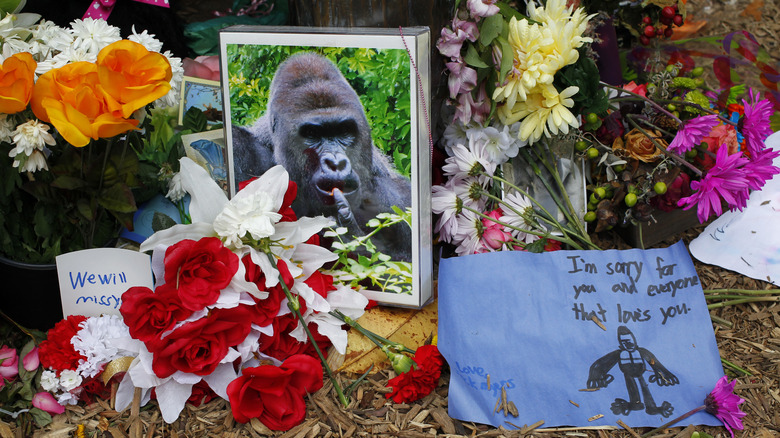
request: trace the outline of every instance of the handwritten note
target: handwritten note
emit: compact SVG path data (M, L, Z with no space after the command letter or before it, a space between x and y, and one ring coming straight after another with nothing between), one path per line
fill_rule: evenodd
M618 419L633 427L657 426L700 405L723 373L715 337L700 282L685 246L680 242L666 249L610 251L563 251L540 254L500 252L441 260L439 272L439 348L450 365L449 414L456 419L512 428L506 422L522 425L544 421L545 427L615 425ZM686 423L717 425L721 422L705 412L687 418ZM500 407L511 401L517 408L518 418Z
M56 258L63 312L64 316L75 315L98 316L102 314L112 314L119 315L119 308L121 304L121 296L129 287L138 286L154 287L149 255L130 250L113 248L101 248L72 252L61 255Z

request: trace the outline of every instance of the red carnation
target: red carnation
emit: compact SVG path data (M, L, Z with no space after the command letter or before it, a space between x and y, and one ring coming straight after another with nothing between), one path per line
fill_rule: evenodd
M56 323L54 327L47 332L47 339L40 344L39 349L39 358L41 363L44 367L52 369L58 372L66 369L75 370L78 366L80 360L86 360L86 357L75 351L72 345L71 340L77 333L81 329L80 324L88 318L86 316L78 315L72 315Z
M170 246L166 251L164 262L165 266L165 282L175 285L183 306L192 311L197 311L215 303L218 299L221 290L229 285L238 268L238 256L229 249L223 246L222 242L217 237L206 237L197 241L186 239Z
M417 366L408 372L403 373L389 381L387 386L393 388L392 392L385 395L387 399L392 397L396 403L410 403L420 399L433 391L438 384L439 378L441 374L441 368L443 364L443 359L435 345L425 345L418 348L415 353L414 360Z

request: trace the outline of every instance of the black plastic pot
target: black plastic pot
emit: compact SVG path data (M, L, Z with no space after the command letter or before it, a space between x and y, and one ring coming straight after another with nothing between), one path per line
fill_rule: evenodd
M52 327L63 318L56 264L33 264L17 262L0 256L0 290L2 291L0 299L0 310L17 323L27 328L32 328L46 331Z

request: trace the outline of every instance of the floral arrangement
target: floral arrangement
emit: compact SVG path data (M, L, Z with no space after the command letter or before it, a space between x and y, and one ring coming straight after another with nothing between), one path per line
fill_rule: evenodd
M574 249L594 248L587 231L596 232L655 220L654 211L696 207L701 222L728 209L744 208L749 192L759 189L780 170L771 163L778 152L765 149L764 140L771 132L772 102L742 85L710 90L702 77L704 70L679 54L662 59L663 51L647 51L634 81L616 87L600 81L592 45L598 38L595 16L562 1L550 0L541 8L531 1L525 15L501 1L468 1L458 9L450 27L443 29L436 48L446 57L452 118L444 133L442 143L449 156L442 170L448 181L433 188L432 209L439 217L435 229L441 241L453 244L458 255L500 250L543 251L565 244ZM582 160L588 160L582 180L577 178ZM531 176L524 180L511 175L521 169Z
M164 108L178 105L182 61L162 51L162 43L144 31L122 39L118 28L90 18L74 21L69 28L61 28L35 14L6 14L0 21L2 40L2 59L0 95L0 158L2 167L0 211L4 220L0 224L0 253L20 261L36 263L51 262L56 255L73 250L101 246L118 235L121 226L132 228L132 216L138 201L156 191L159 168L156 164L139 158L148 155L149 138L154 132L144 110L151 107Z
M205 170L187 158L181 158L181 187L191 195L190 214L193 223L178 225L156 233L141 245L141 251L153 250L152 264L156 280L154 289L134 287L123 294L120 310L130 335L125 342L116 342L135 356L117 390L117 408L122 409L131 403L136 388L141 388L144 403L150 399L154 388L164 420L172 423L193 393L194 386L205 384L218 395L231 401L237 421L259 418L269 427L285 430L301 422L305 414L304 394L322 386L322 351L331 344L341 353L345 353L347 337L340 320L328 313L335 309L354 318L361 315L369 300L346 286L333 284L333 279L318 270L327 262L335 260L335 255L318 245L316 233L332 223L327 217L297 218L290 207L296 193L296 187L282 167L277 166L244 187L230 201ZM267 392L274 394L274 401L257 405L257 396ZM288 382L283 395L278 393L281 380Z

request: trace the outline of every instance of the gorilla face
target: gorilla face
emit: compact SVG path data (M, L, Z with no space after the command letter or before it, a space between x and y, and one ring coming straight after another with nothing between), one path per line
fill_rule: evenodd
M299 205L302 215L322 213L334 213L339 191L349 203L360 198L361 176L369 176L371 171L372 147L369 125L358 96L331 62L314 54L303 54L289 58L279 69L274 77L268 110L270 116L275 160L291 172L291 178L299 183L299 198L307 200L311 204L316 200L319 205Z
M311 120L301 125L298 132L303 141L306 158L306 170L310 172L312 185L319 199L326 205L334 205L334 189L340 190L343 195L349 197L357 191L360 185L360 179L354 170L347 154L348 149L355 147L355 140L357 136L357 124L352 118L345 118L340 120Z

